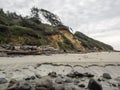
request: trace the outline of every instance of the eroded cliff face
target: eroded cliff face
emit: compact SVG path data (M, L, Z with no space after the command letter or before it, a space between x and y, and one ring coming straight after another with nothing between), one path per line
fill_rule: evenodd
M93 39L85 35L80 32L78 32L74 34L69 31L70 30L59 29L58 32L58 34L48 36L49 41L50 41L49 45L58 49L73 50L88 51L109 51L114 49L109 45L103 43L99 41Z
M69 39L76 49L85 50L83 46L82 46L80 41L70 32L66 30L60 30L60 33L64 35L65 37Z
M53 47L60 49L60 48L57 42L59 42L63 43L64 41L61 35L62 34L58 34L54 35L48 36L48 38L50 41L50 45Z
M70 42L66 44L70 44L69 43L73 45L74 46L70 48L73 48L77 50L83 50L84 52L85 48L81 45L81 43L70 31L66 30L58 30L59 32L59 34L48 36L48 40L49 39L51 43L50 44L51 46L59 49L63 49L59 44L60 42L63 46L66 42L66 39ZM69 49L69 48L68 47L68 49Z

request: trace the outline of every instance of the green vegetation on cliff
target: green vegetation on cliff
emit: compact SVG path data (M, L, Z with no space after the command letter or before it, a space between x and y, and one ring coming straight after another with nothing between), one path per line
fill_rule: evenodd
M83 45L86 49L91 50L113 50L113 48L111 46L101 42L93 39L80 32L77 31L75 34L75 36L81 41L82 47Z

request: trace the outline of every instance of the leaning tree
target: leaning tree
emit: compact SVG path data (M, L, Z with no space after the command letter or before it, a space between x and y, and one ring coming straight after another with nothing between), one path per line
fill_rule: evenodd
M40 9L41 14L45 17L45 20L46 18L48 22L49 21L53 26L62 25L63 25L59 17L56 15L52 13L51 12L44 9Z

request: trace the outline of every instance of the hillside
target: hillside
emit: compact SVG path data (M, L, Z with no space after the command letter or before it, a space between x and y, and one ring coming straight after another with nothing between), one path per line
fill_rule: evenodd
M93 39L80 32L77 31L75 34L75 36L79 39L77 40L81 41L81 45L87 50L98 50L96 51L103 50L108 51L109 50L113 50L113 48L111 46L99 41Z
M49 45L53 47L58 49L69 50L79 50L83 51L88 50L113 50L113 48L112 47L108 45L90 38L79 32L76 32L74 36L74 34L70 32L69 27L65 26L57 16L47 10L34 8L31 10L32 14L31 16L23 17L20 15L15 14L17 13L12 13L8 12L6 13L2 10L4 9L0 9L0 45L14 45L12 46L19 45L31 45L36 46L45 45ZM46 20L50 22L52 24L44 24L38 14L39 11L41 11L43 16L47 19Z

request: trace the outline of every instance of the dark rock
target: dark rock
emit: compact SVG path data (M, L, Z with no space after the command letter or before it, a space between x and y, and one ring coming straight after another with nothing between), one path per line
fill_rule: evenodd
M49 76L53 77L57 77L57 76L56 72L52 72L48 74Z
M7 79L3 78L0 78L0 84L4 84L8 82Z
M85 88L85 86L86 85L82 84L77 85L82 88Z
M100 78L96 79L100 82L103 80Z
M41 75L37 74L35 75L39 80L41 77Z
M76 71L74 73L75 76L80 78L84 76L83 74Z
M111 75L108 73L103 73L103 78L108 79L112 79Z
M36 83L35 89L38 90L54 90L52 80L45 78L43 78L39 80L40 81Z
M118 86L114 83L112 83L113 88L114 87L116 87Z
M94 77L94 75L90 73L86 72L88 73L84 73L84 76L90 78Z
M94 79L90 79L88 84L88 88L91 90L102 90L102 86L96 81Z
M35 76L33 76L25 78L25 80L34 80L35 78Z
M68 73L66 76L68 77L75 78L74 72L70 72L72 73Z
M33 80L35 79L35 76L33 76L29 77Z
M32 87L31 87L30 83L29 83L25 81L21 81L19 86L19 90L31 90Z
M75 78L79 77L80 78L84 76L83 74L76 71L74 72L70 72L72 73L67 74L68 77Z
M7 90L18 90L19 88L19 82L17 80L14 79L10 80L10 81L8 85Z

